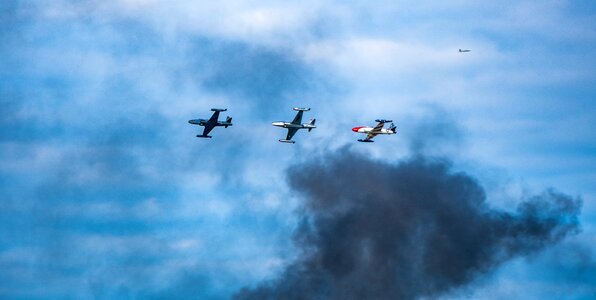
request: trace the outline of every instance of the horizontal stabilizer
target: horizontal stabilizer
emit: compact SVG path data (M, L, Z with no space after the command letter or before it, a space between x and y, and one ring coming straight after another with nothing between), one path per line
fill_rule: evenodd
M205 138L212 138L212 136L204 135L196 135L196 137Z
M311 109L309 108L299 108L295 107L297 108L293 108L293 110L298 111L308 111Z
M293 144L296 142L292 140L280 139L279 142L287 143L291 143Z
M227 111L227 109L212 108L211 111L218 112L219 111L220 112Z
M375 141L372 140L360 139L357 140L360 142L367 142L371 143Z
M375 121L375 122L386 123L392 122L392 120L378 119L376 120Z

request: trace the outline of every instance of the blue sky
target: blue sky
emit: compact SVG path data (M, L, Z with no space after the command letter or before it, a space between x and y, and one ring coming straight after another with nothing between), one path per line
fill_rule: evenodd
M424 154L450 157L455 167L475 175L485 189L490 205L512 211L519 200L550 187L584 200L580 218L582 232L530 258L516 258L445 299L476 299L535 298L587 299L595 295L596 173L596 5L591 1L418 1L308 1L292 4L269 1L165 2L146 0L94 1L6 1L0 3L0 236L0 296L8 298L105 298L196 297L200 299L226 299L239 289L276 276L296 255L291 239L302 199L286 184L286 168L315 156L348 146L355 152L394 164L413 154L416 142L425 143ZM286 134L269 123L292 118L295 105L313 108L304 116L317 118L317 130L297 133L295 146L276 142ZM235 124L230 129L215 129L212 140L195 139L198 129L186 123L189 119L208 116L211 107L226 107ZM356 144L352 127L371 124L375 118L392 118L399 132L369 145ZM471 53L459 54L458 48L471 48Z

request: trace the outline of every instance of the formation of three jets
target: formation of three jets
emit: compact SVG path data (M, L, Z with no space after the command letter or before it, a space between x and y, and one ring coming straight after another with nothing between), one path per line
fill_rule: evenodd
M312 119L307 123L302 124L302 118L304 111L309 111L311 108L293 108L297 113L294 119L290 122L280 121L271 123L274 126L286 128L288 131L285 139L279 139L279 142L290 143L296 143L291 139L299 129L308 129L309 132L316 127L315 124L316 119ZM220 112L228 110L226 109L218 109L214 108L210 110L215 113L208 119L193 119L188 121L190 124L202 126L204 127L203 133L196 137L207 138L213 137L208 135L215 127L222 126L226 128L233 125L231 122L232 118L228 116L225 121L218 121ZM392 123L389 128L383 128L385 123L392 122L391 120L377 119L378 124L374 127L362 126L352 128L352 131L359 133L363 133L367 135L365 139L358 139L359 142L373 142L372 139L377 135L386 134L388 135L396 133L396 126Z

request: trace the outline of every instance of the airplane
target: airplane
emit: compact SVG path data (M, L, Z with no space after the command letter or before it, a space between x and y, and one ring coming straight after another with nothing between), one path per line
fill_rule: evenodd
M470 52L472 51L468 49L459 49L460 54L461 53Z
M388 134L388 135L396 133L396 126L392 123L388 129L383 128L385 123L393 122L390 120L378 119L374 121L379 122L374 128L367 126L361 126L352 128L352 131L359 133L363 133L367 134L366 139L358 139L359 142L375 142L371 140L377 135L382 134Z
M233 125L231 122L232 118L228 116L225 121L218 121L219 114L223 111L227 111L227 109L222 109L212 108L213 114L209 119L193 119L188 121L189 124L204 126L203 135L196 135L196 137L207 138L211 138L213 137L208 135L214 127L220 126L224 126L226 128Z
M303 113L305 111L309 111L311 108L294 108L292 109L298 112L292 122L286 122L282 121L276 122L272 122L272 125L278 127L287 128L288 132L285 139L279 139L279 142L290 143L295 143L295 141L291 140L292 138L299 129L308 129L309 133L313 128L316 128L315 123L316 119L310 119L309 123L301 124Z

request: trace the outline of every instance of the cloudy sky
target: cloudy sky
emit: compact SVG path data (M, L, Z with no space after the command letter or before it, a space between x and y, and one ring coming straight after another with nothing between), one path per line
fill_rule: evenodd
M596 3L587 0L505 1L303 1L295 4L264 0L244 1L165 1L143 0L86 1L7 1L0 3L0 298L174 298L225 299L255 295L264 282L281 282L311 246L318 250L321 244L299 240L306 220L313 220L315 231L326 229L319 221L319 202L329 196L316 185L326 181L332 190L350 199L353 180L376 178L389 201L405 190L394 185L402 169L422 161L442 161L420 169L439 178L464 178L462 189L472 187L486 211L524 221L526 204L538 198L574 204L557 222L547 242L524 244L525 250L491 259L489 265L446 288L400 295L406 298L483 299L592 299L596 293L596 71ZM310 107L304 118L316 117L318 126L310 133L298 132L295 145L278 143L286 132L269 124L273 121L292 120L295 106ZM189 119L209 116L212 107L227 108L235 126L215 129L211 140L194 138L200 129L187 123ZM399 134L379 137L372 144L358 144L352 126L373 125L376 118L394 119ZM387 179L365 172L369 165L386 171ZM556 217L560 210L547 206L536 214ZM358 187L377 196L373 184ZM359 168L343 168L357 160ZM468 53L458 53L459 48L473 49ZM399 208L391 218L402 218ZM339 289L331 280L329 290ZM348 246L341 253L354 253Z

